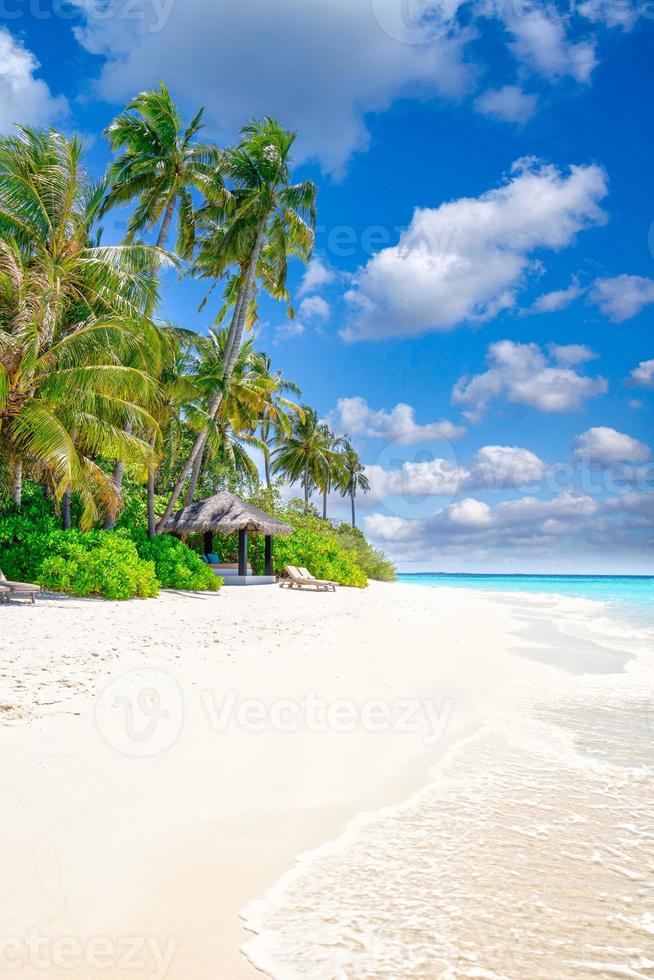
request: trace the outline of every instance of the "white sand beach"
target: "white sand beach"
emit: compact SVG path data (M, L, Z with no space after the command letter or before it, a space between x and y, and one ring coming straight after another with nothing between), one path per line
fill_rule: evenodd
M367 590L319 594L266 587L203 594L163 593L159 599L118 603L50 597L33 606L16 602L0 608L1 897L2 977L121 977L207 980L258 976L254 964L277 977L474 976L501 977L652 975L654 942L652 784L636 749L653 742L640 638L610 628L590 602L498 596L460 590L374 584ZM582 717L588 717L588 766L574 754ZM611 740L617 727L634 755L621 758ZM564 718L575 712L575 737L566 739Z

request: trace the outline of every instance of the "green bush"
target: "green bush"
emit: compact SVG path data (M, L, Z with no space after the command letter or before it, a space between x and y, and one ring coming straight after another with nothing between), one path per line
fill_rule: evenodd
M26 482L22 509L8 509L0 518L0 567L9 579L32 581L47 589L82 596L96 594L111 599L125 599L135 596L145 597L157 595L159 587L195 590L216 590L222 583L182 541L166 535L149 540L144 531L128 525L111 531L95 530L85 533L75 529L63 531L52 502L44 497L41 489ZM133 506L132 515L138 514L138 506Z
M37 574L40 585L46 589L84 597L94 594L110 599L123 600L133 596L152 597L158 594L159 583L156 575L154 562L141 559L134 543L123 531L91 531L85 534L77 530L51 532L49 536L50 555L43 560Z
M169 535L160 535L150 539L142 532L130 532L135 543L139 556L154 563L157 578L162 588L172 588L196 591L214 591L222 586L223 579L215 576L214 572L201 560L199 556L181 541Z
M274 554L276 570L282 570L286 565L305 566L314 577L334 581L341 585L365 588L368 584L366 575L356 562L356 557L353 551L349 551L341 546L334 536L325 536L308 529L300 528L287 537L280 536L275 539Z

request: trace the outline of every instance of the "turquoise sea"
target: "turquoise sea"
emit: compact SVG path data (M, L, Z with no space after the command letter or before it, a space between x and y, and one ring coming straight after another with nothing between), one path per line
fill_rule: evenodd
M589 599L609 603L617 611L637 613L639 617L654 618L654 576L565 575L456 573L407 573L398 575L398 581L408 584L435 587L441 586L479 589L487 591L537 593L545 593Z

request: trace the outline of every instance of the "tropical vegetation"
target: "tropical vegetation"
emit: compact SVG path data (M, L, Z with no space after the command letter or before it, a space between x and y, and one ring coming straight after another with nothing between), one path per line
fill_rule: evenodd
M106 173L94 180L84 168L82 142L53 131L22 127L0 139L0 566L8 576L36 579L45 587L81 595L101 594L112 598L154 595L159 587L215 588L218 583L188 543L158 533L174 508L227 488L255 500L266 493L269 505L291 522L297 531L277 548L276 564L301 563L318 575L363 586L367 576L391 577L392 566L371 550L356 527L355 499L369 489L363 466L347 435L333 433L256 342L260 298L265 294L294 312L287 281L290 261L308 262L313 247L317 192L314 183L294 178L292 153L295 136L272 118L247 122L233 148L201 141L202 109L187 123L163 83L136 96L105 131L113 154ZM211 310L212 326L203 333L161 319L161 275L167 270L205 284L200 310ZM103 243L103 221L114 208L129 209L124 241ZM335 493L350 498L352 529L330 523L327 508ZM282 505L279 490L289 485L300 488L303 501ZM321 499L322 519L311 505L315 494Z

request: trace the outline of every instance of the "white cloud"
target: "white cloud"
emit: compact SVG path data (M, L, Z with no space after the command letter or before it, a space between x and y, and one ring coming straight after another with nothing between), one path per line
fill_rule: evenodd
M566 20L553 5L516 5L509 3L502 5L502 15L507 29L515 38L509 45L517 59L552 82L569 75L580 83L587 83L597 63L594 41L585 40L574 42L568 38Z
M590 300L600 308L601 312L614 322L622 322L635 316L647 305L654 303L654 280L639 276L622 274L612 278L596 279L590 291Z
M330 314L330 304L319 295L308 295L301 302L298 311L299 315L307 319L313 319L324 320L328 318Z
M428 550L446 541L460 546L473 542L483 541L492 546L508 546L519 544L520 548L549 539L576 533L599 513L600 504L587 495L565 492L547 501L531 496L502 502L494 506L471 497L448 505L425 518L411 519L375 513L364 518L363 523L365 531L375 543L384 544L390 542L413 542Z
M617 27L627 30L633 29L638 19L640 6L636 3L617 3L613 0L585 0L577 6L577 12L582 16L593 22L599 23L609 28Z
M575 441L573 449L573 454L576 458L589 463L601 466L610 466L615 464L631 462L645 462L651 455L650 450L645 444L626 434L620 432L610 427L593 427L578 436Z
M278 343L301 336L305 332L306 328L302 322L296 319L289 319L278 325L275 331L275 343Z
M451 440L459 438L465 434L466 429L447 420L442 420L421 424L416 423L414 407L400 402L390 411L372 409L361 396L338 399L336 409L330 414L330 423L336 431L358 436L380 439L405 445L438 440Z
M318 256L314 256L310 261L304 274L298 290L299 295L303 296L311 293L320 291L323 287L332 283L336 277L334 270Z
M4 133L10 131L15 123L34 125L47 125L65 117L68 111L67 100L61 96L53 96L45 82L35 77L39 64L32 52L21 44L6 28L0 27L0 132Z
M648 388L654 388L654 359L641 361L635 369L633 369L630 375L632 382L641 387Z
M526 312L531 313L546 313L557 312L570 306L584 291L574 280L570 286L565 289L553 290L538 297Z
M461 378L456 384L452 393L452 401L456 404L469 406L468 417L479 418L492 400L502 398L512 403L527 405L546 413L566 412L579 409L585 399L605 393L609 387L602 377L591 378L566 367L550 366L543 350L536 343L522 344L504 339L489 346L487 356L489 367L485 372L474 376Z
M528 273L538 267L532 253L544 248L561 249L571 244L579 231L604 222L606 217L598 204L607 193L606 175L598 165L572 166L564 173L555 167L531 159L517 162L505 184L476 198L461 198L434 208L417 208L409 226L402 234L397 245L378 252L355 276L354 287L347 294L353 313L343 335L349 340L395 336L415 336L431 330L449 330L465 322L487 320L515 303L515 295Z
M268 112L299 133L297 157L318 156L327 172L340 172L352 152L366 148L369 140L365 114L385 110L398 96L461 97L470 86L475 71L464 64L464 47L473 32L455 24L456 3L429 1L425 10L431 23L403 25L397 0L377 0L373 3L348 0L280 0L275 4L252 0L234 4L223 0L180 0L153 5L151 0L136 0L129 4L129 16L118 14L122 0L106 0L98 17L86 3L87 25L76 34L89 51L108 57L99 82L99 95L111 102L122 101L160 76L163 69L170 89L192 106L207 106L207 121L220 138L232 139L242 121ZM435 15L439 17L439 31L430 29Z
M549 353L556 363L565 367L569 367L597 359L599 355L587 346L582 344L559 345L553 344L549 344L548 349Z
M536 95L526 93L517 85L507 85L499 89L488 89L475 100L475 108L483 115L502 121L524 123L530 119L536 111L537 101Z
M452 497L478 489L494 490L519 488L532 485L544 478L547 472L547 465L529 450L518 447L491 445L481 448L467 467L441 458L419 462L405 461L398 469L386 470L379 466L365 467L373 489L375 502L379 502L389 496L396 495L408 498L435 496Z

